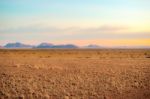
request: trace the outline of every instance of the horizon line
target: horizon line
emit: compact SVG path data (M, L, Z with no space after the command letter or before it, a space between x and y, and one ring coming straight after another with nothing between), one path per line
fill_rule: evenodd
M105 48L103 47L108 48L106 47L110 48L114 47L118 47L122 48L123 46L123 48L128 47L134 48L135 47L146 47L150 48L150 45L103 45L91 43L84 45L80 45L72 43L61 43L57 44L48 42L43 42L35 44L24 43L20 42L7 42L9 43L1 44L0 45L2 47L3 47L7 45L8 44L14 44L18 43L32 46L36 46L35 47L43 43L52 44L53 46L62 45L74 45L80 48L89 46L93 46L101 47Z

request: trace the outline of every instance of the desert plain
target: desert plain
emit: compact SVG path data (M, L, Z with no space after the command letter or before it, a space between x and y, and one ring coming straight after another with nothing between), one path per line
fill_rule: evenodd
M150 99L150 49L0 49L0 99Z

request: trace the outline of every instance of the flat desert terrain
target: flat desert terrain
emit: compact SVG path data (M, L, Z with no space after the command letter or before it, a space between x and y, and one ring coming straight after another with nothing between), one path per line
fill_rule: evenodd
M0 52L0 99L150 99L150 49L1 49Z

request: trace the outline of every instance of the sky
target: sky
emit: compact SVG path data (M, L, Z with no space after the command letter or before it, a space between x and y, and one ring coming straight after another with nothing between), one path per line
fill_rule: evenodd
M45 42L57 44L70 44L82 45L80 46L91 44L95 44L103 46L150 46L150 0L1 0L0 3L0 45L4 45L9 42L20 42L28 44L38 44L42 42Z

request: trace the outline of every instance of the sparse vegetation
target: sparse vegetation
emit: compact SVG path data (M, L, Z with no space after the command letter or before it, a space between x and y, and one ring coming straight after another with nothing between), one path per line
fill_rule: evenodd
M2 50L1 48L0 53L0 99L6 98L32 99L30 98L37 99L74 99L82 99L80 98L87 99L150 99L150 60L148 57L150 50L120 50L114 49L111 50L107 49L103 50L93 49L86 50L82 49L72 49L54 50L56 49L48 50L22 50Z

